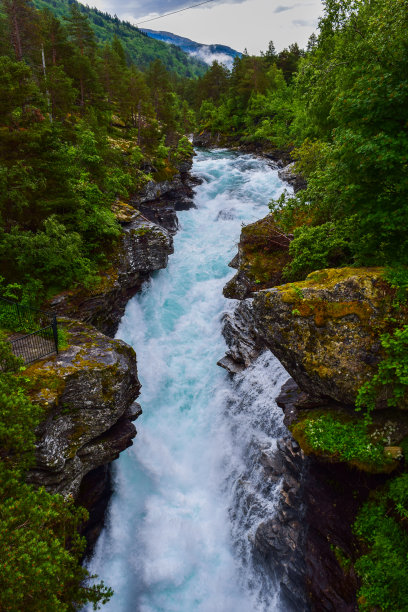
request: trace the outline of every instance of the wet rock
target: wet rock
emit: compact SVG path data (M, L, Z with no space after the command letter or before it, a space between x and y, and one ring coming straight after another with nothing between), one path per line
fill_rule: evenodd
M245 369L244 365L240 364L235 361L230 357L226 355L217 362L217 365L225 369L231 374L235 374L241 372Z
M307 187L306 181L300 173L295 171L295 162L292 162L283 168L278 171L278 175L280 179L292 185L295 193Z
M242 300L249 296L254 289L254 283L248 278L247 274L243 271L239 270L235 276L227 282L223 289L223 293L224 297L231 299L235 299Z
M140 211L147 219L164 228L171 234L175 234L179 228L178 218L176 212L175 207L173 203L163 202L159 201L155 202L150 202L147 204L139 204Z
M228 370L232 371L231 360L234 364L238 371L249 366L253 362L263 349L263 343L259 340L257 331L254 325L251 300L245 300L240 303L233 313L227 313L223 315L222 322L222 333L228 346L228 350L226 356L228 360L218 364L225 368L228 363Z
M236 211L233 207L229 209L224 209L220 211L217 215L216 219L217 221L222 220L231 220L235 219L236 215Z
M110 339L88 325L66 319L61 322L67 333L69 346L56 355L34 363L27 367L26 372L31 381L31 400L44 408L45 416L37 430L36 463L28 475L28 481L38 486L44 486L49 492L72 496L78 500L82 481L85 476L96 469L106 465L118 457L119 453L132 444L136 431L132 422L141 414L140 406L135 403L140 387L137 375L136 357L133 349L122 341Z
M282 283L282 273L283 269L289 261L289 246L293 236L282 232L270 213L264 218L242 228L237 255L233 260L233 267L238 270L235 276L224 286L223 293L225 297L235 299L244 299L252 293L266 287L270 287Z
M193 177L190 173L192 165L192 159L187 159L179 162L178 167L178 172L171 177L171 179L157 182L153 180L148 183L142 190L130 198L129 203L142 212L145 217L163 227L173 234L178 230L178 221L176 211L183 210L187 210L195 206L193 201L194 193L194 186L203 182L197 177Z
M254 543L255 548L262 557L269 568L272 576L280 585L281 595L281 604L288 610L301 610L305 612L311 609L307 598L306 581L305 546L306 532L303 526L303 522L305 509L303 501L303 479L304 473L307 468L307 462L298 444L289 437L278 440L276 450L272 453L263 453L260 459L265 471L265 478L280 482L279 495L271 518L267 518L257 527Z

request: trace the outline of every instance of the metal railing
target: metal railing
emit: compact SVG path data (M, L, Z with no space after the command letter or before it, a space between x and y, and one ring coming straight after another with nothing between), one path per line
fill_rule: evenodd
M0 327L9 332L9 340L11 344L13 353L17 356L22 358L26 364L49 355L56 352L58 355L58 335L57 320L55 315L36 309L24 306L18 303L8 299L0 297Z

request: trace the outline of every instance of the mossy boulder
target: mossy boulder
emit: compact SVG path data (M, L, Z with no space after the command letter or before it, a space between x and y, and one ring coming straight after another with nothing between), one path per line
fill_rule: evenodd
M391 315L396 316L391 306L395 295L383 277L383 270L379 268L342 268L317 271L309 275L304 282L290 283L256 293L253 302L253 315L258 330L268 347L278 358L302 390L312 397L327 398L346 405L353 405L359 388L373 376L383 355L379 336L388 330Z
M29 472L28 481L43 486L49 491L77 497L81 482L85 475L100 466L110 463L123 450L131 444L136 432L132 422L140 413L140 407L134 403L139 393L140 385L138 380L135 351L122 341L108 338L90 326L66 319L61 323L67 331L68 346L58 354L36 362L27 367L26 373L30 380L30 394L32 401L44 407L44 418L37 430L36 466Z
M236 275L225 285L223 292L225 297L235 299L243 299L255 291L282 283L282 270L289 261L289 246L293 236L285 234L276 223L273 217L270 213L264 218L242 228L238 250L238 254L233 260L230 265L238 270Z

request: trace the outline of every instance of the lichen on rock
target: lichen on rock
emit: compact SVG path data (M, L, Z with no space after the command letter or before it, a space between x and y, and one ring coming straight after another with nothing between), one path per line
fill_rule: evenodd
M312 397L322 397L353 406L360 386L372 377L382 356L380 334L387 330L388 318L392 312L393 293L383 277L383 270L379 268L342 268L318 271L309 275L305 281L278 286L255 294L253 302L254 319L267 347L275 354L300 387Z
M136 357L133 349L122 341L109 338L100 333L94 327L66 319L61 321L68 334L69 346L58 354L36 362L27 367L26 373L30 380L30 399L44 408L44 418L37 429L36 464L28 474L28 481L44 488L53 493L70 494L76 499L84 476L91 471L114 460L122 450L131 445L136 432L132 422L140 413L140 407L135 403L140 387L137 375Z

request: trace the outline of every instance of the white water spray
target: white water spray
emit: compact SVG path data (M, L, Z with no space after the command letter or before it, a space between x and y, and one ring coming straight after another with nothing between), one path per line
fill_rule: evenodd
M222 287L232 274L226 263L235 255L241 226L264 216L270 199L281 194L284 186L267 162L250 156L220 150L210 152L200 152L194 163L194 172L205 180L196 190L196 209L179 213L181 229L175 237L175 254L170 259L168 268L155 274L143 291L129 302L118 332L119 337L134 346L138 357L139 374L143 386L140 399L145 414L137 421L138 435L134 444L114 465L114 493L110 505L107 524L99 540L89 569L114 588L115 595L105 609L110 612L258 612L278 610L276 587L253 562L251 542L257 526L264 516L272 514L276 489L265 483L259 463L260 450L272 448L283 431L282 416L273 399L288 376L275 358L265 353L245 372L232 379L215 364L226 350L221 333L221 315L235 305L222 297Z

